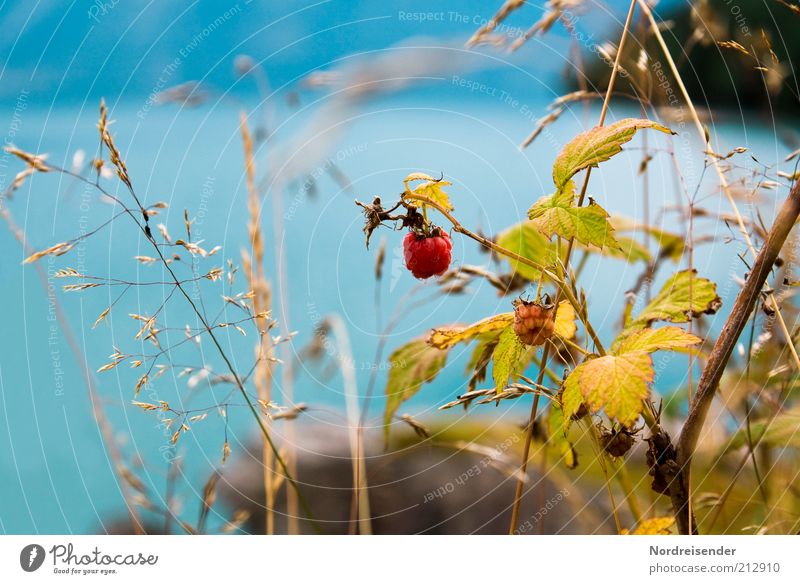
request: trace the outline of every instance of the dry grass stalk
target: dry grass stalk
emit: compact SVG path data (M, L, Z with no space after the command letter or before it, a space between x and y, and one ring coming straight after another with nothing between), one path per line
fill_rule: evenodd
M264 246L260 220L261 207L255 180L256 170L252 137L248 128L246 114L240 113L240 128L244 152L249 217L248 232L252 246L252 257L243 251L243 262L249 287L253 292L253 307L257 315L256 324L260 333L257 348L257 362L254 374L254 383L259 401L267 402L271 400L273 372L272 367L274 363L272 345L268 334L269 326L266 316L271 309L271 288L264 274ZM276 492L274 461L273 453L265 439L262 446L263 479L265 494L266 534L274 534L274 511Z

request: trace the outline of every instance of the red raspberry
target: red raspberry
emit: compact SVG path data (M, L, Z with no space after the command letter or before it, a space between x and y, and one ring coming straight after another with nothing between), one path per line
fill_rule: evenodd
M435 228L430 236L427 236L410 231L404 238L403 243L405 261L407 267L416 278L423 279L443 274L449 267L451 260L452 242L449 236L440 228Z
M520 300L514 302L515 309L514 318L514 330L522 344L533 346L540 345L552 336L555 326L555 305L544 305L539 303Z

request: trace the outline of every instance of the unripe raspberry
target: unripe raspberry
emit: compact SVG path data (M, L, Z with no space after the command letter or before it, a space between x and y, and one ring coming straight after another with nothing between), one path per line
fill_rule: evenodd
M403 243L406 266L416 278L423 279L443 274L448 268L451 262L452 252L452 242L448 234L438 227L428 236L414 232L409 232L404 238Z
M533 346L541 345L554 334L555 322L555 305L519 300L514 302L515 308L513 329L521 342L526 345Z

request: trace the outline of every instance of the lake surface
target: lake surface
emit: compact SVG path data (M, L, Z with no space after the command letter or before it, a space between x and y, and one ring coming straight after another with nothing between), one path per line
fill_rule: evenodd
M284 144L315 115L313 107L279 111L275 145L258 149L259 169L297 159L320 176L310 194L299 181L287 187L277 211L284 234L288 304L275 311L297 334L290 347L297 352L313 337L313 328L325 314L340 313L348 329L360 395L364 395L373 367L379 367L377 394L382 394L386 366L374 363L376 343L393 310L417 283L402 265L401 233L377 231L371 251L364 249L361 214L352 199L397 198L404 176L416 170L447 177L457 216L464 224L491 235L522 219L531 203L553 189L549 170L559 149L573 134L594 124L597 110L576 108L523 152L517 148L547 104L541 97L516 97L513 104L491 95L453 96L373 101L349 119L329 156L352 184L344 189L330 176L328 163L313 156L313 142L286 156ZM51 290L42 287L34 267L20 264L25 254L4 226L0 231L0 306L4 306L0 347L0 533L80 533L100 531L102 523L122 514L122 499L101 439L80 369L94 371L108 362L114 345L131 352L154 349L133 339L140 326L128 313L149 314L166 299L162 285L131 289L96 330L91 325L122 290L115 286L64 294L60 289L65 280L50 278ZM141 101L112 104L113 129L137 190L148 205L163 199L170 205L155 222L164 222L174 238L183 237L183 209L195 218L192 238L223 249L200 264L200 270L240 261L240 250L247 245L247 209L238 126L240 104L224 101L190 110L166 105L145 110ZM130 406L138 373L124 365L96 376L102 401L126 460L143 459L136 472L153 492L163 493L168 458L176 453L185 459L186 477L177 487L184 496L196 491L219 463L226 423L214 412L181 437L176 450L154 415ZM37 176L18 192L8 206L38 250L101 224L119 211L72 180L53 174ZM96 104L50 109L16 108L4 103L2 117L10 121L7 140L30 152L49 152L49 162L69 167L76 149L93 155L96 145ZM158 281L164 277L160 268L134 262L133 256L153 253L127 217L122 217L65 256L40 263L47 273L69 266L85 273L131 281ZM435 284L429 281L413 298L433 298L405 315L386 343L389 351L438 324L467 322L510 309L510 298L499 298L488 284L476 282L465 295L434 298ZM604 339L610 339L618 325L624 295L641 269L615 259L590 259L581 279L590 296L590 313ZM624 154L593 173L589 191L610 213L643 218L642 178L637 175L643 141L638 137ZM305 419L338 426L346 424L341 376L327 374L325 364L295 368L294 401L311 405ZM698 247L695 264L701 275L716 280L727 306L737 289L732 274L742 276L741 241L726 242L732 233L722 226L699 220L697 230L719 237L715 244ZM438 407L464 390L465 349L458 348L440 377L401 409L425 420L459 420L463 411L437 412ZM648 146L659 149L650 167L650 213L666 230L682 232L685 228L675 212L658 212L677 201L674 174L665 150L667 137L650 135ZM162 399L189 409L224 399L230 388L202 383L191 389L176 367L140 395L143 402ZM779 164L787 153L767 127L744 129L734 115L716 125L721 151L745 145L765 164ZM691 193L704 176L700 148L688 124L673 141ZM250 414L232 406L228 416L228 434L234 460L254 434ZM253 330L245 338L231 329L220 337L238 369L245 372L253 362ZM207 364L220 374L225 371L207 338L198 346L181 347L172 357L176 364ZM196 323L184 300L171 297L162 313L172 341L180 340L185 323ZM268 277L275 280L275 210L272 192L263 202ZM77 364L53 313L52 295L61 302L87 362ZM659 372L656 389L668 393L685 383L686 361L676 357ZM489 259L472 241L454 237L454 262L488 265ZM387 256L380 294L380 319L375 314L374 254L382 237L388 238ZM467 414L523 421L528 403L473 410ZM203 308L212 316L223 308L223 283L202 282ZM729 211L708 180L699 191L703 207ZM4 187L22 166L4 154L2 167ZM768 219L774 211L776 195L767 191L760 211ZM379 425L383 403L373 401L370 422ZM228 304L223 321L241 318L241 312ZM636 115L636 111L614 108L610 119ZM720 316L707 318L713 330L722 325ZM117 180L104 182L116 193ZM241 277L234 292L245 290Z

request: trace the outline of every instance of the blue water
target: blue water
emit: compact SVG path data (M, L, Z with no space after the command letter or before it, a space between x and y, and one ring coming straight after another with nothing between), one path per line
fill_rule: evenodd
M364 249L361 218L352 198L368 200L377 193L389 200L401 190L403 177L414 170L446 174L458 217L466 224L492 234L523 217L527 206L550 189L550 168L556 150L581 127L583 111L563 120L524 153L516 147L532 124L516 107L505 107L487 95L461 100L446 96L438 99L409 97L373 103L347 129L332 155L353 186L343 190L327 174L319 179L314 199L289 189L284 198L290 330L299 331L291 346L298 351L310 338L319 316L338 312L347 323L361 394L366 390L379 332L375 313L374 252L381 237L388 237L388 256L381 288L381 323L417 282L403 269L400 253L401 233L377 232L371 252ZM2 476L0 530L7 532L88 532L121 513L121 498L92 413L80 368L98 369L117 345L124 351L141 351L143 346L132 339L139 327L127 313L148 314L165 299L161 285L131 290L113 310L107 323L93 330L91 324L121 289L103 288L76 293L55 292L76 334L87 363L75 363L63 333L54 323L48 296L15 240L5 228L0 233L4 341L0 355L0 472ZM156 221L166 222L174 239L182 236L184 207L196 218L193 237L223 250L201 264L201 270L239 260L240 250L247 245L245 193L237 125L238 107L228 103L186 111L165 105L137 118L138 104L119 103L113 108L114 128L134 183L147 204L165 199L171 206ZM82 186L57 175L39 175L18 192L9 207L34 247L41 248L103 222L118 210L92 196L86 198ZM163 492L169 438L153 416L129 405L138 373L124 365L95 377L118 443L127 460L142 458L143 465L135 470L155 493ZM161 269L134 263L132 256L153 254L125 216L67 255L41 265L48 271L69 265L85 273L131 280L161 280ZM50 162L68 166L76 148L92 152L96 144L95 111L71 108L26 109L15 142L27 150L50 153ZM498 298L492 287L478 282L464 296L440 297L408 313L387 342L389 350L439 324L470 321L509 309L509 298ZM581 281L590 294L590 310L604 338L609 339L618 323L621 300L639 272L617 259L590 260ZM611 212L639 218L643 212L637 138L630 151L593 174L590 192ZM225 424L214 411L180 439L177 453L186 459L186 480L177 487L185 496L199 487L219 461ZM326 424L344 424L341 378L322 376L322 368L313 364L297 373L293 399L311 404L307 417ZM458 347L445 371L403 409L425 420L458 418L462 413L439 413L434 409L463 390L464 349ZM188 408L211 404L227 395L227 386L189 388L177 369L164 375L139 397L144 401L165 400ZM695 261L701 275L717 280L726 302L735 290L729 273L743 273L735 255L741 242L699 247ZM764 162L775 162L784 155L765 128L744 134L732 118L718 128L723 144L750 146ZM651 208L653 213L676 200L667 157L658 154L651 167ZM220 336L239 370L248 370L253 358L253 330L246 339L230 328ZM239 408L229 409L229 435L234 457L253 435L251 418ZM217 373L224 371L207 338L199 348L175 351L174 363L210 364ZM675 358L659 374L657 388L668 392L685 381L685 361ZM195 322L182 299L175 297L166 306L162 320L176 329ZM454 263L487 264L487 259L471 241L455 237ZM263 200L267 247L267 274L275 280L272 198ZM202 284L204 308L213 315L222 307L220 282ZM281 131L290 137L314 112L287 115ZM658 218L666 229L683 230L672 212ZM525 101L540 112L545 102L535 94ZM432 295L436 286L428 282L415 298ZM230 305L221 321L241 318ZM768 217L775 202L767 197L761 209ZM180 341L183 333L178 329L162 337ZM371 411L377 421L383 405L377 400ZM483 415L507 415L509 405ZM588 109L584 119L595 120L598 112ZM716 208L716 199L704 199L705 207ZM620 117L633 113L620 109L611 114ZM664 147L665 139L659 137L649 142ZM259 161L276 154L261 150ZM707 320L718 328L719 316ZM50 280L58 289L65 280ZM380 372L379 393L386 375Z
M193 239L223 250L198 265L201 271L239 261L247 241L247 211L238 123L240 109L248 111L254 127L264 112L251 80L237 81L231 67L236 54L252 54L265 66L276 89L273 139L258 151L259 177L285 174L298 167L317 174L330 156L352 184L344 189L323 171L311 197L297 180L282 190L278 217L286 236L276 247L275 188L263 200L267 277L277 282L276 250L281 244L287 258L286 303L276 302L276 318L298 333L289 347L289 358L312 338L314 327L325 314L339 313L348 327L360 395L365 393L373 368L379 367L377 395L385 383L385 366L374 363L376 342L393 311L417 284L402 265L401 233L376 232L372 251L364 249L361 214L352 199L395 198L408 172L445 173L459 220L490 235L523 218L532 201L551 191L550 166L562 144L597 121L597 109L576 107L524 152L516 147L563 88L558 85L568 52L568 35L555 28L546 45L534 40L512 57L489 51L467 72L457 66L463 41L495 11L494 3L475 0L442 3L435 8L443 19L419 20L404 15L430 13L430 3L420 1L307 1L290 3L119 3L3 2L0 11L0 126L4 143L47 154L49 163L69 167L77 149L92 157L97 147L97 105L102 96L108 100L115 135L138 193L148 205L163 199L171 206L153 221L166 223L173 238L183 237L183 209L194 219ZM82 373L91 371L123 457L158 501L164 487L169 459L177 454L186 464L175 490L194 507L197 491L219 463L226 425L214 409L173 447L155 415L130 406L140 369L119 368L95 375L116 345L124 352L156 351L133 338L140 327L127 314L150 314L167 299L168 288L153 286L131 289L96 330L91 326L122 290L116 286L64 294L54 271L69 266L87 274L138 282L164 280L161 268L137 264L132 257L154 253L127 217L121 217L63 257L39 262L49 279L45 287L5 225L0 225L0 331L0 533L80 533L102 531L104 523L124 515L120 492L92 410ZM456 73L438 74L403 94L364 103L338 120L325 120L320 131L302 134L331 99L326 93L303 91L299 110L286 107L286 96L307 73L337 67L351 53L391 54L380 49L411 38L416 45L443 44ZM36 250L97 227L120 211L77 182L54 173L32 177L7 206ZM510 309L510 300L478 281L463 296L437 297L435 283L425 284L410 301L433 299L406 313L386 344L389 351L439 324L471 321ZM589 260L581 281L590 294L590 313L604 339L610 339L618 323L623 297L640 270L615 259ZM637 137L629 151L593 174L589 192L612 213L640 219L644 212ZM336 426L345 424L341 377L326 375L326 364L296 368L293 401L311 404L304 419ZM435 410L464 389L465 347L453 349L448 367L401 410L427 420L457 421L463 412ZM771 129L730 114L710 125L721 147L748 146L767 164L778 164L786 153ZM229 386L189 386L179 367L164 374L138 397L143 401L165 400L183 410L225 401ZM741 274L741 242L725 243L730 232L717 227L718 243L698 248L695 263L702 275L719 281L726 302L736 289L730 274ZM673 169L663 152L649 165L651 219L674 232L685 228L674 213L656 214L676 201ZM148 95L175 84L200 79L209 87L210 101L196 109L150 105ZM700 145L688 125L674 141L690 193L703 178ZM185 302L175 295L161 313L163 347L181 341L185 323L198 324ZM248 371L253 361L254 330L244 337L230 327L219 336L238 371ZM239 407L230 407L227 428L234 461L255 437L250 416ZM207 338L198 346L184 344L169 357L177 365L207 365L224 374L224 367ZM228 285L202 281L202 309L220 321L241 319L241 312L220 300ZM659 373L656 389L668 393L685 382L685 360L675 357ZM472 241L454 238L454 262L487 265L489 260ZM577 28L600 39L626 7L620 3L615 14L582 19ZM388 251L377 316L373 270L376 248L386 236ZM522 421L525 402L469 412L509 422ZM53 297L61 303L83 357L74 359L67 336L55 320ZM502 33L517 37L540 13L531 10L513 15ZM0 151L0 186L3 191L22 166ZM709 185L700 190L704 207L728 210ZM370 409L370 423L379 424L383 404L378 398ZM768 219L776 198L768 192L760 208ZM609 119L638 115L638 111L614 107ZM118 181L103 182L130 205ZM649 147L665 148L666 137L651 137ZM213 31L198 41L197 36L216 21ZM277 383L276 402L288 402ZM234 293L245 289L240 273ZM719 328L719 316L707 322Z

